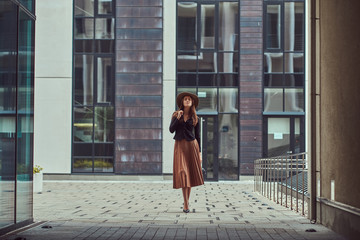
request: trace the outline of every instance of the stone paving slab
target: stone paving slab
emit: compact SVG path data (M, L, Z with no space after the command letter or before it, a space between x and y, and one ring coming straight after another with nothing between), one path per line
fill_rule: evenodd
M328 239L344 239L320 224L311 224L309 220L297 213L275 203L254 192L253 191L253 181L221 182L208 182L203 186L192 188L190 199L190 213L186 214L182 212L183 199L181 190L172 189L172 181L62 181L45 181L42 194L34 194L34 218L39 225L23 231L19 231L1 238L11 240L25 238L29 240L56 239L216 239ZM309 229L313 229L317 232L305 232ZM52 228L43 228L48 226Z

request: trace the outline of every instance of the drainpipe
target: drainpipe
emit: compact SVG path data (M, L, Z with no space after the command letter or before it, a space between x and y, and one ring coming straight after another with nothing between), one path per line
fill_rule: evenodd
M316 111L316 103L317 99L316 86L316 54L316 21L318 20L316 14L316 4L317 0L310 0L311 8L310 12L311 16L311 31L310 29L311 37L310 43L311 45L310 52L311 60L310 58L311 78L310 85L311 97L310 101L311 111L311 139L310 174L310 212L309 217L312 222L316 222L316 171L317 140L316 137L317 132Z

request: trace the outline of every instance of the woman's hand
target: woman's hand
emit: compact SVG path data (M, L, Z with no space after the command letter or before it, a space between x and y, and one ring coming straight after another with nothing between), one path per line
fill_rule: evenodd
M180 109L177 113L177 119L179 120L183 114L183 111L181 110Z
M199 153L200 163L202 163L202 155L200 151Z

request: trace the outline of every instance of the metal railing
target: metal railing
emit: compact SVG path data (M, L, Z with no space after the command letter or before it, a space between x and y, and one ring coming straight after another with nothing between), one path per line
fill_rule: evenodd
M254 190L260 193L264 196L275 202L298 212L305 216L308 216L308 209L309 195L307 190L308 178L308 170L307 153L301 153L297 154L294 154L269 158L257 159L254 165Z

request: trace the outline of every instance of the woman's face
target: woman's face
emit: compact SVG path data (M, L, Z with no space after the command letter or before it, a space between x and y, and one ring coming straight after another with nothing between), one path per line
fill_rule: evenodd
M192 98L189 96L185 96L183 99L183 106L186 107L191 107L192 105Z

